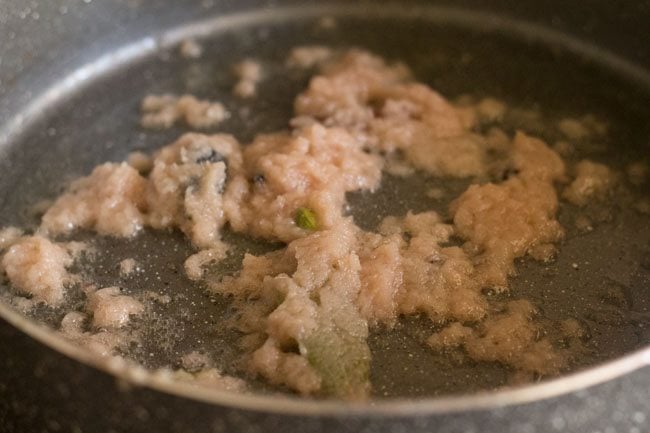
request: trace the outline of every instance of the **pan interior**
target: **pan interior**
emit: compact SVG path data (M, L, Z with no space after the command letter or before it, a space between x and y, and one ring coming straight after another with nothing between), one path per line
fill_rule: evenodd
M134 149L149 152L169 143L186 130L144 131L138 125L140 100L148 93L187 93L224 102L234 115L217 129L246 142L256 134L284 129L291 116L293 98L308 82L308 73L286 71L284 59L297 42L342 47L361 47L411 66L417 78L453 100L463 94L497 97L516 107L540 109L549 125L565 117L589 113L609 122L609 137L583 145L569 161L589 158L622 170L630 163L648 158L650 147L650 93L617 71L604 68L598 60L562 48L502 31L487 31L444 21L444 17L399 19L383 17L334 16L334 25L323 25L322 17L304 15L214 28L199 40L205 52L200 59L181 58L176 47L163 46L151 55L117 66L82 89L52 102L43 115L2 149L4 173L0 187L0 225L36 226L37 218L34 203L55 197L70 180L85 174L100 162L124 160ZM585 210L597 224L592 232L576 230L577 209L562 203L558 216L567 233L556 262L547 265L522 259L508 293L498 297L530 299L549 320L576 318L587 328L589 353L577 362L574 369L583 369L643 347L650 341L650 219L631 208L629 197L617 197L610 203ZM180 234L147 231L133 240L93 239L100 255L83 271L103 286L119 285L134 293L150 290L173 297L170 304L156 306L134 324L144 337L127 355L149 368L177 365L179 357L192 350L205 351L226 373L235 373L237 336L222 323L231 313L227 300L205 294L205 289L185 279L181 263L193 250ZM376 398L433 396L493 389L508 383L509 371L497 363L475 363L432 352L423 342L434 329L428 320L413 317L404 319L393 329L377 329L368 340L373 354L371 377ZM381 190L373 194L351 194L352 213L359 225L372 229L382 216L432 209L445 213L451 194L432 204L424 192L436 186L459 193L468 183L422 177L404 179L385 175ZM245 57L261 61L266 76L255 99L243 102L230 95L234 80L229 66ZM225 238L237 244L237 252L213 272L234 273L244 252L261 252L274 247L228 232ZM83 307L82 293L73 291L66 305L56 309L39 307L28 314L36 320L56 327L67 310ZM123 258L135 258L146 269L140 276L120 278L117 265ZM531 131L552 142L560 138L555 131L543 129ZM14 293L3 280L2 297L9 302ZM632 192L648 198L648 181ZM74 239L90 239L89 234L79 233ZM263 382L253 385L264 393ZM510 129L528 126L511 123Z

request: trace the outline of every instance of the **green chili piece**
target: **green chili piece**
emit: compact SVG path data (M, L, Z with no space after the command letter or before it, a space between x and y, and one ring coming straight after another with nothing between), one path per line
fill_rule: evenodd
M301 207L296 210L295 216L295 223L301 228L307 230L318 230L317 218L316 213L312 210L305 207Z
M364 338L355 337L342 329L332 324L320 327L303 341L307 354L308 363L318 372L322 380L321 393L325 395L354 400L367 398L369 387L370 353L369 348Z

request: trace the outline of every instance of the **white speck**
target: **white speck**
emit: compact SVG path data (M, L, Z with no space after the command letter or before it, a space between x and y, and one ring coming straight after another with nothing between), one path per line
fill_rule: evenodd
M148 378L148 374L146 370L139 366L133 366L125 370L127 374L131 380L137 384L142 384Z
M29 8L27 8L23 10L18 12L18 16L22 19L24 19L31 13L31 9Z
M329 16L323 16L318 22L318 26L322 29L327 29L327 30L335 28L337 26L337 22L336 21L333 17Z
M640 424L644 422L646 418L645 414L642 412L635 412L633 416L633 421L639 424Z
M46 422L50 430L55 431L59 431L61 428L60 424L56 421L52 420L47 420Z
M554 419L553 417L552 423L553 427L557 430L563 430L566 425L566 423L564 419L560 417L555 417Z
M200 58L203 52L202 46L192 39L185 39L181 44L179 48L180 53L182 57L189 59L195 59Z
M108 359L106 363L106 364L110 370L111 368L113 371L117 371L125 368L126 364L123 358L119 357L120 356L116 356Z
M572 266L572 268L577 270L579 267L580 266L576 263L573 263Z

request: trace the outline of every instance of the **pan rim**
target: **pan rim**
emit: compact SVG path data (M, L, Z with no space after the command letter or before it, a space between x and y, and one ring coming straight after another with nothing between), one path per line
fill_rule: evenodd
M95 80L109 74L123 66L177 45L188 38L202 38L237 27L247 27L262 24L280 23L292 19L313 19L325 16L337 18L391 19L423 20L439 24L447 24L482 32L500 32L532 42L537 42L547 46L561 47L565 52L582 57L605 69L609 70L644 88L650 93L650 71L595 45L541 25L488 12L455 7L435 5L404 5L390 1L377 8L368 8L367 4L332 3L328 4L278 7L271 9L255 9L220 15L177 26L155 35L149 35L119 47L111 52L95 57L70 71L66 71L67 75L49 85L38 94L34 95L23 106L11 107L16 113L0 124L0 158L4 149L17 139L46 113L48 108L92 85ZM7 92L2 100L11 101L11 92Z
M108 361L66 340L51 329L36 323L0 301L0 317L23 333L69 358L113 376L133 386L140 386L213 405L279 414L322 416L353 416L398 417L464 412L470 410L489 410L539 401L567 394L604 383L650 365L650 346L590 368L543 382L516 388L465 395L409 399L377 400L361 403L330 400L311 400L298 397L239 393L199 388L180 382L172 382L127 365ZM454 24L487 31L502 31L527 37L548 45L560 45L568 52L578 54L643 86L650 90L650 73L628 61L598 47L542 26L489 13L444 6L423 6L405 7L397 2L370 9L364 4L329 4L247 11L215 17L170 29L160 35L117 49L122 55L117 63L102 62L103 57L79 68L51 86L20 112L18 117L9 120L2 129L7 132L0 140L0 149L11 144L9 138L30 127L26 119L35 120L45 107L55 105L60 99L68 96L72 78L83 75L83 83L74 90L80 91L105 73L157 50L172 47L188 37L204 37L237 25L252 25L298 18L306 19L324 16L345 17L422 19Z

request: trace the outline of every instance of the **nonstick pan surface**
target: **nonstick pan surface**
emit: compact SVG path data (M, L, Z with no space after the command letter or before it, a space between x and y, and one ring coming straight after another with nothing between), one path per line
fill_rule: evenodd
M497 97L516 107L540 109L549 125L564 117L589 113L608 122L610 133L605 140L584 143L573 161L587 157L623 170L628 163L649 159L650 139L650 77L628 63L549 32L486 15L441 8L414 10L399 7L372 10L351 6L337 8L317 6L268 9L232 17L218 17L173 30L167 29L101 55L79 72L64 78L48 93L33 95L36 102L26 109L22 126L14 122L1 147L0 225L36 226L34 203L55 197L70 180L85 174L102 161L121 161L133 150L149 152L173 141L185 129L177 128L162 132L143 131L138 125L139 101L148 93L189 93L223 101L235 114L217 129L246 142L258 133L286 128L295 95L307 84L308 74L288 72L283 64L289 50L296 45L319 44L342 48L357 46L409 64L418 78L452 99L464 94ZM530 299L548 319L576 318L587 328L589 353L574 366L577 371L617 358L646 347L650 339L650 218L632 209L630 196L621 196L606 206L586 209L597 223L594 231L586 233L575 230L576 208L563 204L558 215L567 232L556 263L542 264L524 260L518 264L519 274L511 280L511 294L494 296ZM127 354L149 369L175 364L180 354L199 349L211 355L226 372L235 374L236 336L221 324L230 313L227 300L210 295L184 277L181 264L192 248L179 234L148 231L133 240L95 239L100 254L92 272L101 285L123 285L134 294L147 289L170 295L174 301L150 313L142 322L147 338ZM371 336L373 393L377 399L417 399L493 390L507 383L509 371L497 364L461 364L427 349L421 342L433 331L429 321L408 317L392 330L379 329ZM352 213L360 226L372 229L384 215L401 215L408 209L446 211L449 200L468 185L464 182L430 178L404 179L385 176L381 190L374 194L351 194ZM247 56L262 61L267 75L255 100L244 103L230 96L234 79L229 66ZM274 248L231 233L226 238L238 245L238 254L213 272L234 273L244 251L259 252ZM35 321L56 327L67 310L83 301L80 293L73 294L67 305L59 309L38 308L29 314ZM145 278L120 279L115 264L132 256L146 267ZM205 50L200 60L179 57L177 43L187 37L197 38ZM442 185L451 193L434 205L424 199L426 189ZM532 130L551 142L559 138L553 130ZM633 197L648 197L648 182L633 190ZM335 17L335 27L320 25L323 15ZM270 391L262 382L253 385L262 394ZM6 285L2 290L8 300L13 292ZM79 233L74 239L89 239L89 234ZM510 128L526 127L513 121Z

